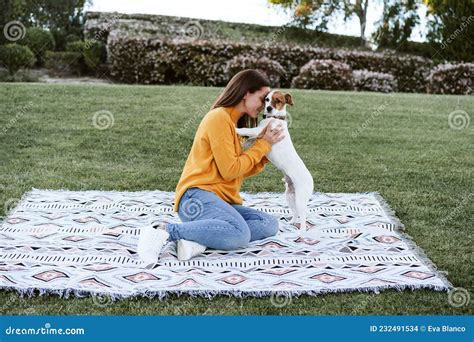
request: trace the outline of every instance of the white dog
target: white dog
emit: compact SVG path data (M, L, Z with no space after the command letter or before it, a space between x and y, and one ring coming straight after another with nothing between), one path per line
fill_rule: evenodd
M275 90L269 93L265 98L264 119L259 123L258 127L252 128L236 128L237 135L256 138L262 131L265 126L270 122L270 128L275 127L279 124L283 126L284 139L273 145L267 157L274 165L284 173L284 178L282 179L286 184L286 199L292 215L292 219L290 223L301 229L306 229L307 204L313 192L314 185L312 176L297 153L294 147L288 130L286 104L293 105L291 94L283 94L281 91Z

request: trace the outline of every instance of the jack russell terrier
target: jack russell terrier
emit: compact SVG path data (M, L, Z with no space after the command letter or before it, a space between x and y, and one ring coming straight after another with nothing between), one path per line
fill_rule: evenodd
M284 173L284 178L282 178L286 186L286 199L292 215L292 219L290 223L294 225L299 229L306 229L307 204L313 192L314 185L312 176L297 153L293 145L288 129L288 118L286 110L286 105L293 105L292 97L289 93L283 94L281 91L273 90L265 97L264 112L263 119L256 128L236 128L237 135L249 137L255 139L262 131L265 126L270 123L270 129L281 123L283 128L284 138L272 146L272 148L267 157L276 167Z

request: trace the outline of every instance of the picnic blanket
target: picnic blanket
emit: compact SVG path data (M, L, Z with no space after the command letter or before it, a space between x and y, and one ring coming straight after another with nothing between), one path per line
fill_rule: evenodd
M452 286L423 253L403 231L404 227L378 193L313 193L309 203L308 224L310 228L306 231L298 231L289 222L291 218L284 193L241 193L245 205L279 217L280 231L276 236L262 240L251 242L248 248L232 251L208 249L205 253L188 261L179 261L176 256L176 242L168 242L162 252L159 262L148 268L138 257L136 249L140 229L153 217L167 222L180 223L178 215L172 210L174 193L159 190L136 192L44 190L32 188L19 202L2 222L0 228L0 288L13 289L27 295L48 293L63 296L107 295L114 299L124 298L132 296L163 297L171 293L197 295L211 298L216 295L253 296L283 295L298 296L302 294L315 295L331 292L360 291L378 292L384 289L430 289L447 292Z

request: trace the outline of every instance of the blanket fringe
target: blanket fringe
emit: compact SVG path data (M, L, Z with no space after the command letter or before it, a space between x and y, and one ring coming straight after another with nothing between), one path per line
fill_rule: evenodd
M46 295L57 295L62 298L67 299L73 295L77 298L96 297L100 297L102 302L104 297L108 300L117 301L115 300L132 299L140 297L145 297L151 299L157 298L162 301L171 295L176 295L179 297L187 295L194 298L201 297L211 300L219 296L224 296L240 298L245 298L254 297L259 298L275 296L279 297L294 298L304 295L315 296L336 293L356 293L354 292L379 294L381 291L393 289L398 291L427 289L442 292L449 292L447 287L428 284L418 284L420 285L407 284L403 285L385 285L373 287L351 288L324 289L318 290L294 290L290 291L278 290L253 291L229 290L147 290L130 294L108 293L98 292L76 289L51 289L29 288L19 288L11 286L0 286L0 289L15 292L21 296L31 298L35 296L37 291L39 296Z

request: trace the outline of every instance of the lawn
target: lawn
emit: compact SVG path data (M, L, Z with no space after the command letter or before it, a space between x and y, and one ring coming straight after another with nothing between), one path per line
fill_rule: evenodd
M474 97L415 94L392 94L291 90L295 103L290 130L294 144L315 179L315 192L355 192L378 191L392 207L406 227L407 232L454 285L466 289L473 296L474 273L473 228L473 124L461 130L450 128L447 115L456 110L463 110L471 115L474 111ZM174 191L193 139L197 125L221 90L217 88L174 86L4 84L0 85L0 213L4 216L15 201L32 188L83 190L99 189L133 191L155 189ZM21 298L12 292L0 291L1 314L65 315L70 314L215 314L329 315L336 314L389 315L473 314L473 303L457 307L449 305L447 293L428 290L404 291L388 290L378 294L353 292L293 298L290 304L283 307L273 306L269 298L238 298L222 296L212 299L170 296L165 300L137 298L101 304L89 297L64 299L51 295ZM262 173L245 181L241 191L285 191L280 172L270 163ZM103 130L97 129L92 122L97 111L109 111L113 116L113 126Z

